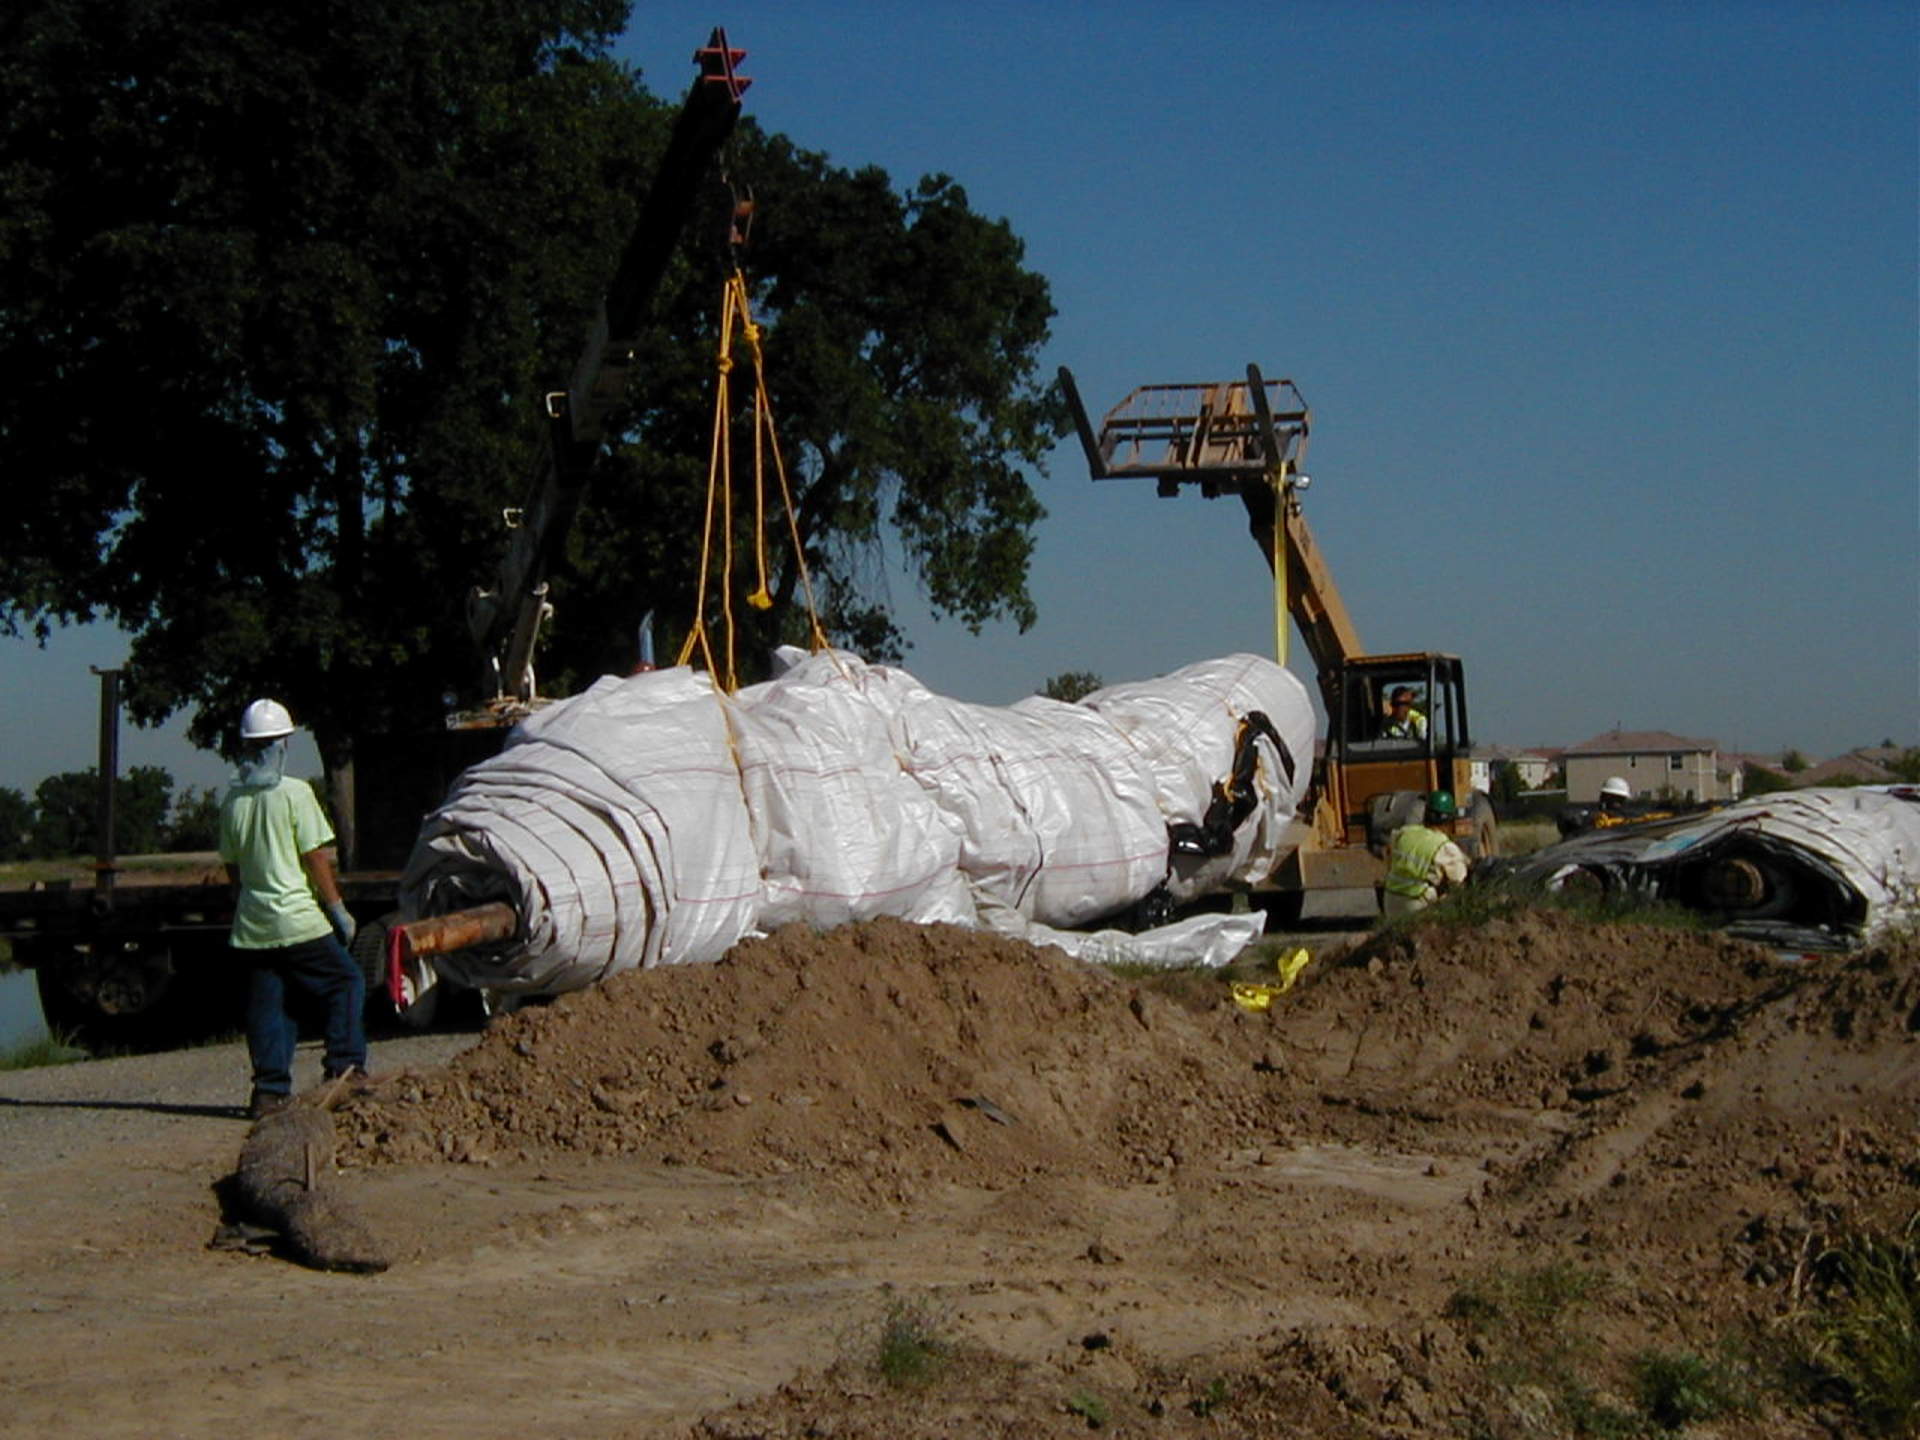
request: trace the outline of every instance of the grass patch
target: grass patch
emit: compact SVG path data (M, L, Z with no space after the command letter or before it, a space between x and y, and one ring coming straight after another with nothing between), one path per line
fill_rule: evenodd
M1390 924L1479 927L1494 921L1545 911L1561 912L1593 925L1619 924L1648 926L1704 933L1715 928L1706 916L1679 905L1621 892L1598 892L1582 888L1546 891L1534 885L1494 882L1471 884L1446 894L1434 904Z
M71 856L0 863L0 889L24 889L33 885L65 880L79 889L94 884L94 862L90 856ZM216 851L184 852L118 856L114 862L122 879L140 875L176 876L219 869L221 863Z
M1768 1349L1756 1357L1727 1344L1706 1355L1683 1349L1647 1348L1629 1356L1604 1353L1582 1322L1581 1310L1610 1290L1606 1278L1562 1261L1532 1268L1489 1272L1461 1286L1444 1310L1469 1339L1470 1347L1533 1430L1594 1440L1643 1440L1760 1412L1765 1394L1779 1392L1778 1354ZM1881 1320L1875 1322L1876 1353L1890 1360L1905 1344L1906 1383L1914 1383L1914 1331ZM1874 1410L1876 1433L1906 1435L1919 1414L1910 1388L1902 1412L1896 1402ZM1888 1276L1889 1246L1879 1241L1855 1277L1876 1276L1862 1286L1879 1294ZM1904 1237L1906 1272L1904 1324L1912 1325L1913 1245L1920 1223L1919 1215ZM1807 1400L1835 1399L1835 1371L1829 1367L1824 1395L1806 1385L1796 1387ZM1884 1379L1870 1387L1876 1396L1889 1393Z
M1187 1409L1198 1418L1207 1418L1215 1409L1224 1405L1230 1397L1231 1392L1226 1377L1215 1377L1201 1394L1188 1402Z
M0 864L0 889L25 889L37 884L66 880L74 885L91 884L93 872L90 861L70 858L16 861Z
M1465 1285L1452 1296L1443 1312L1464 1329L1476 1345L1496 1382L1516 1396L1538 1396L1569 1435L1605 1440L1636 1435L1644 1428L1639 1416L1602 1396L1587 1374L1599 1363L1581 1332L1571 1322L1581 1308L1607 1291L1605 1277L1560 1260L1538 1267L1487 1272Z
M1674 1432L1692 1424L1750 1411L1753 1405L1752 1392L1740 1367L1727 1357L1704 1358L1690 1352L1648 1351L1636 1356L1631 1364L1637 1403L1650 1421L1661 1429Z
M1111 1419L1110 1407L1100 1397L1089 1392L1076 1392L1065 1401L1066 1410L1083 1418L1091 1429L1102 1429Z
M1816 1397L1844 1404L1873 1435L1920 1434L1920 1210L1915 1211L1896 1235L1861 1227L1848 1232L1819 1256L1813 1267L1813 1304L1796 1319L1798 1381Z
M1557 842L1561 839L1556 822L1544 820L1501 822L1498 831L1498 846L1500 857L1507 858L1524 856Z
M89 1052L71 1043L69 1038L57 1034L50 1034L22 1043L0 1053L0 1071L14 1071L74 1063L92 1058Z
M1097 966L1119 979L1131 982L1151 981L1175 973L1196 973L1201 967L1193 966L1173 967L1126 961L1100 961Z
M1563 1261L1517 1271L1494 1271L1483 1274L1458 1290L1448 1302L1445 1313L1479 1334L1505 1327L1533 1330L1553 1327L1565 1314L1605 1292L1605 1277Z
M870 1362L872 1371L891 1388L909 1388L929 1385L940 1377L953 1357L954 1347L946 1335L949 1317L929 1301L894 1298L882 1314L871 1343Z

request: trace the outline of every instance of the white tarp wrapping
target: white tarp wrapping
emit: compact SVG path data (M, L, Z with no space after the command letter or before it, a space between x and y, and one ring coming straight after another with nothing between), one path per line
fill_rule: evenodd
M1583 835L1532 855L1521 865L1556 887L1583 871L1710 911L1714 900L1698 881L1715 862L1735 861L1751 866L1764 885L1742 909L1719 913L1733 931L1785 944L1842 943L1871 937L1888 928L1920 922L1920 786L1812 788L1765 794L1734 802L1693 820Z
M1778 792L1736 802L1698 822L1679 828L1654 844L1640 857L1647 863L1667 862L1687 852L1712 850L1736 838L1775 841L1787 854L1829 865L1865 904L1859 930L1868 936L1886 927L1920 920L1920 792L1911 787L1847 787Z
M1203 916L1139 935L1071 930L1123 912L1163 884L1180 900L1263 876L1296 840L1292 817L1309 781L1315 722L1304 686L1286 669L1252 654L1201 662L1158 680L1111 687L1072 705L1035 697L1001 709L938 697L905 672L833 651L795 659L780 677L726 697L704 673L678 668L600 681L581 696L546 707L520 725L500 755L468 770L424 827L401 884L404 912L422 917L504 898L522 917L515 942L438 957L440 971L468 987L547 995L577 989L628 968L716 959L740 939L795 920L825 926L879 915L967 924L1059 944L1091 958L1222 964L1260 932L1260 915ZM1200 825L1241 744L1254 745L1253 805L1222 854L1169 857L1169 824ZM1242 723L1253 711L1266 715L1274 734L1243 740Z

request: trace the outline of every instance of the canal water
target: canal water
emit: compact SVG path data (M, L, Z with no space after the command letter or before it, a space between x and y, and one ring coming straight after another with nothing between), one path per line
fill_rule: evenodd
M47 1032L41 1010L33 971L23 969L0 974L0 1053L45 1036Z

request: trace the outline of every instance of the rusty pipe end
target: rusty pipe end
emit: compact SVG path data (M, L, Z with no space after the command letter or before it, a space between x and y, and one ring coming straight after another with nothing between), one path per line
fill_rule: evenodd
M492 902L484 905L410 921L393 927L389 935L389 958L410 958L447 953L486 943L510 939L519 931L519 916L513 906L505 902Z

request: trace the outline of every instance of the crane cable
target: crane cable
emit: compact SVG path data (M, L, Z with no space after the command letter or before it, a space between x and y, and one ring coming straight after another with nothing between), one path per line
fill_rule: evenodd
M819 617L801 542L795 510L774 424L761 344L762 328L752 318L746 281L737 265L725 286L717 360L717 381L697 597L693 621L675 664L687 665L697 650L718 687L729 695L739 687L735 650L736 626L732 609L734 495L731 436L733 347L736 326L744 342L754 374L753 423L754 548L757 584L745 599L753 609L770 610L775 602L768 586L765 474L769 455L778 484L807 613L810 647L816 653L830 648ZM725 668L716 664L707 622L709 587L716 552L721 568L720 601Z

